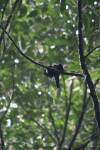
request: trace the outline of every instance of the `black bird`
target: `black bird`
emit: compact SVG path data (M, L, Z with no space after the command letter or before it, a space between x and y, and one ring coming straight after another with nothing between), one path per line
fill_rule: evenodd
M45 69L44 73L42 74L45 76L49 77L50 78L55 77L56 83L57 88L60 88L59 81L59 75L61 74L49 69ZM60 71L64 72L63 66L60 62L57 66L57 64L52 64L52 66L48 66L48 67L59 70Z

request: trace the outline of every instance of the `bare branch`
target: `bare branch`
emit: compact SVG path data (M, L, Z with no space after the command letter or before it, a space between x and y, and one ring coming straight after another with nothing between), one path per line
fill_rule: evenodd
M85 59L95 50L100 47L100 45L97 46L90 51L85 57Z

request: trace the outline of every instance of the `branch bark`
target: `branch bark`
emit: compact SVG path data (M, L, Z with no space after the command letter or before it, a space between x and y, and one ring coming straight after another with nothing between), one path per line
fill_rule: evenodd
M82 0L78 0L78 15L79 19L78 23L79 37L79 54L81 65L81 67L86 77L86 80L90 90L90 94L92 98L94 106L95 116L98 126L99 136L100 134L100 117L99 104L97 96L95 90L91 77L87 68L87 66L85 62L84 51L83 46L83 42L82 27Z

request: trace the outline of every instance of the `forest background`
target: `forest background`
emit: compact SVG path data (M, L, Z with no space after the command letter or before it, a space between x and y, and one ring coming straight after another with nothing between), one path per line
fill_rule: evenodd
M46 150L96 150L100 148L100 113L99 109L100 99L100 81L99 83L100 75L100 0L87 0L44 0L1 0L0 3L0 145L2 150ZM56 84L54 79L50 79L42 75L45 69L53 63L57 64L62 63L65 71L65 73L61 73L59 83L60 81L60 88L56 89Z

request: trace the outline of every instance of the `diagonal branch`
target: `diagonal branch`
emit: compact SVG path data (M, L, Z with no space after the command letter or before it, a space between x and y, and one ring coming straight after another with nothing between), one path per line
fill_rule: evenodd
M88 102L89 102L91 98L90 95L86 101L87 89L87 84L85 81L85 85L84 98L83 105L81 114L78 121L77 126L72 139L69 145L68 150L70 150L71 149L74 142L77 136L81 126L83 119L87 106ZM94 85L94 89L95 88L99 80L98 79Z
M2 16L2 21L3 19L4 13L6 9L7 5L9 1L10 0L7 0L3 9Z
M11 18L14 11L17 5L17 3L21 0L16 0L14 4L12 9L8 18L4 29L2 33L1 32L0 41L0 45L3 38L4 34L5 31L4 31L5 29L6 30Z
M85 112L85 104L87 92L87 84L85 82L85 86L84 97L83 105L82 109L81 114L78 121L75 132L74 133L71 141L70 142L68 149L69 150L71 150L72 146L73 146L74 142L75 141L80 129L83 119Z
M5 48L7 47L8 41L10 39L8 38L5 40L4 37L2 39L3 40L3 45L4 45L3 47L5 47L3 49L0 57L0 62L2 61L3 58L3 59L5 54L7 53L8 49ZM19 9L21 3L21 0L18 7L16 9L13 14L12 20L10 21L10 25L9 25L9 31L8 31L8 35L11 29L11 26L12 26L13 21L17 13L17 12ZM6 4L5 4L5 7L4 6L3 13L2 13L2 18L3 18L3 14L4 14L5 8L6 8L7 4L9 2L9 0L7 0ZM1 36L2 36L2 33L1 33ZM2 24L2 22L1 23ZM3 31L4 32L4 30ZM5 41L7 41L5 42ZM8 17L9 18L9 17ZM0 37L1 38L1 37ZM13 43L12 44L13 44Z
M99 137L99 135L97 131L91 135L92 136L88 138L87 142L76 148L73 150L80 150L85 149L88 144L95 139Z
M14 10L15 10L17 3L21 0L16 0L10 14L8 18L5 26L5 31L9 23L12 16ZM2 40L2 39L4 35L4 30L1 34L0 39L0 45Z
M96 12L100 18L100 14L99 11L95 10L97 9L92 6L88 5L86 5L83 9L83 11L86 9L90 8L91 10ZM98 1L98 3L99 3L99 2Z
M90 51L85 57L85 59L95 50L100 47L100 45L97 46Z
M53 116L52 115L52 111L51 106L49 101L48 94L47 97L48 101L49 113L52 124L54 128L55 136L56 134L57 141L59 144L59 139L58 134L54 120Z
M85 62L84 52L83 47L83 42L82 27L82 0L78 0L78 14L79 20L78 24L79 36L79 56L81 64L81 67L86 77L86 80L90 90L90 94L92 98L94 105L95 117L97 121L99 133L100 135L100 117L99 104L97 96L95 90L91 77L88 71L87 66Z
M19 48L15 43L8 33L6 32L4 28L0 25L0 26L4 32L8 35L9 38L17 49L21 54L23 56L30 61L35 64L42 67L56 72L61 74L74 76L85 77L81 74L69 73L68 73L60 71L59 70L48 67L36 62L37 61L35 61L31 59L23 53L22 52Z

